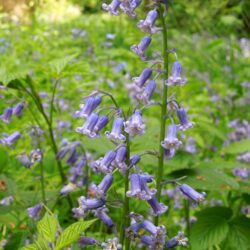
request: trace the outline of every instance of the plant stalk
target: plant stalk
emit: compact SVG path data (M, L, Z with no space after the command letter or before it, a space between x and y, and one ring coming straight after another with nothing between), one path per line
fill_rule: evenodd
M165 86L165 81L167 80L168 76L168 45L167 28L164 16L164 10L162 5L160 4L158 9L159 13L159 16L162 28L163 44L163 49L162 54L163 52L164 66L164 73L163 86L163 90L162 103L161 110L160 123L161 121L160 128L159 149L159 155L158 166L156 176L156 182L157 192L156 197L160 202L162 185L162 180L164 173L164 149L161 145L161 143L164 139L165 135L166 120L167 110L167 99L168 89L166 84ZM158 225L158 217L159 216L155 217L155 224Z

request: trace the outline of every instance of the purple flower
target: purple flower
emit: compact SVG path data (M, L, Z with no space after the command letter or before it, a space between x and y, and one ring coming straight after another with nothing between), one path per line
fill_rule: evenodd
M121 3L121 1L119 0L113 0L109 5L105 3L102 4L102 8L110 13L110 14L115 15L119 15L119 13L118 9Z
M33 165L32 164L29 158L26 153L20 153L20 154L16 156L16 158L25 168L29 168Z
M116 152L112 150L111 150L107 152L103 158L101 158L93 163L92 166L93 169L98 172L107 173L112 173L113 169L112 163L115 159L116 155Z
M40 204L36 205L33 207L31 207L27 209L27 212L30 218L37 219L39 219L39 215L41 211L42 207L42 206L41 202Z
M97 137L97 135L95 131L94 130L95 127L97 123L98 119L98 115L94 113L92 113L88 118L86 122L83 127L80 127L76 128L76 131L82 134L84 134L91 138L93 138Z
M80 159L76 166L71 168L70 171L72 175L70 178L70 182L75 183L78 177L83 175L82 169L85 164L86 164L86 160L84 159Z
M123 245L119 244L119 242L118 238L112 238L114 239L109 239L104 243L101 244L102 249L105 250L112 250L110 249L114 250L112 249L117 250L122 250L122 246Z
M177 114L180 124L178 126L179 129L183 131L187 130L188 129L193 127L193 123L188 121L187 115L185 110L182 108L181 108L177 110Z
M130 226L127 228L126 229L126 237L127 237L131 240L135 240L136 237L138 237L140 229L142 228L142 223L140 222L136 223L134 223Z
M128 0L126 1L122 1L120 7L124 13L126 13L129 17L134 18L136 17L136 13L134 12L137 7L139 6L142 1L143 0Z
M23 108L24 110L24 105L22 103L18 103L13 109L13 114L17 116L18 117L20 117L22 114Z
M121 173L125 173L127 171L128 167L125 161L126 161L126 147L124 146L122 146L118 148L116 155L116 157L112 164L118 168Z
M199 193L191 187L190 186L186 184L182 184L179 188L182 193L187 197L194 201L194 202L199 203L203 201L205 197L205 193Z
M126 192L126 196L131 197L139 197L141 192L140 179L140 178L139 174L131 173L130 176L130 186L131 190Z
M87 119L92 113L101 102L101 97L97 96L92 96L88 98L85 104L81 104L80 107L81 110L75 112L76 117L81 117Z
M138 99L141 100L144 105L147 105L153 103L153 100L152 102L151 98L156 88L156 82L153 80L151 80L145 88L142 93L138 95Z
M145 130L145 124L143 122L142 118L142 114L140 110L138 109L137 108L134 112L134 113L130 119L128 121L124 122L125 132L129 134L131 136L140 135L144 134Z
M78 143L74 143L70 150L69 155L66 162L67 162L68 165L73 165L78 159L78 155L76 150L78 145Z
M12 195L7 197L6 197L0 201L0 205L7 206L8 206L14 201L14 197Z
M166 212L168 209L169 208L162 203L159 203L156 198L157 197L153 196L152 199L148 200L147 201L152 208L152 215L155 216L161 215L161 214Z
M79 239L78 242L82 248L83 247L90 245L94 245L98 244L98 241L93 238L82 235Z
M34 149L36 150L32 150L30 154L31 160L31 164L33 164L37 162L41 162L41 161L43 157L42 151L39 149Z
M109 120L107 116L105 115L103 115L99 117L97 122L94 128L94 130L97 135L98 137L99 135L99 133L101 129L102 129L108 124Z
M10 135L5 137L6 138L0 139L0 143L5 144L9 146L11 146L21 137L21 133L19 132L15 132Z
M102 207L101 207L93 211L94 212L94 216L95 216L102 220L104 224L108 227L113 227L114 225L113 221L112 220L107 214L106 212L108 212L108 209L104 206Z
M139 162L141 158L140 156L136 154L137 155L133 155L130 159L130 161L129 168L134 167L138 162L139 164Z
M156 10L155 9L150 11L149 12L145 20L141 20L137 23L137 27L143 32L149 33L152 34L156 33L159 29L154 26L154 24L157 18L157 14L158 15Z
M134 83L139 87L141 87L139 88L143 87L147 80L151 77L152 73L152 69L150 68L145 68L141 73L139 77L135 77L131 80L133 80L133 84Z
M174 149L165 149L164 147L164 156L166 159L170 159L173 158L176 152L176 150Z
M178 232L178 235L167 241L165 246L169 249L173 248L177 246L185 246L183 247L187 246L188 242L188 238L186 238L184 234L182 233L184 232Z
M185 147L185 151L189 153L194 154L197 152L195 140L191 137L187 138L187 141Z
M83 196L81 196L78 200L80 207L81 207L86 211L94 209L96 209L103 206L104 205L104 201L105 200L96 198L88 199Z
M237 169L236 167L233 171L233 174L236 176L238 176L243 179L248 179L249 173L250 173L250 169L242 168L237 167Z
M133 45L131 46L131 50L135 53L143 60L147 59L146 58L145 54L144 53L146 49L147 49L150 44L152 39L151 38L150 36L145 36L138 45Z
M6 123L10 123L13 111L14 110L10 107L9 107L5 109L4 113L0 116L0 120L1 120Z
M180 142L176 136L177 134L177 128L175 124L170 124L172 125L169 125L168 129L168 133L166 138L161 143L162 147L166 149L173 149L175 150L179 148L182 143L181 140Z
M76 184L69 182L71 183L69 183L62 188L60 192L61 197L62 196L65 196L75 190L77 186L76 185Z
M106 198L106 193L112 184L113 182L113 178L112 174L107 174L103 179L101 182L98 186L94 186L94 185L92 186L93 190L99 199L100 198Z
M167 79L166 84L166 85L171 86L183 86L187 81L184 77L183 79L181 75L182 73L182 68L181 64L177 61L176 60L173 64L172 68L172 72L171 76Z
M117 141L117 140L121 141L125 140L125 136L122 134L123 124L123 119L119 117L116 117L112 125L112 130L111 132L107 131L105 133L106 137L111 140Z

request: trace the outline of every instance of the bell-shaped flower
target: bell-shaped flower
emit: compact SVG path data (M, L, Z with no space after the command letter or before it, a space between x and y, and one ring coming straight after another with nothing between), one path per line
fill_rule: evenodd
M119 13L118 9L121 3L121 1L119 0L111 0L113 1L109 4L104 3L102 4L102 8L110 13L110 14L115 15L117 15L115 16L119 15Z
M161 146L166 149L173 149L175 150L179 148L182 144L182 143L177 137L177 128L175 124L172 124L168 126L168 130L167 137L161 142Z
M147 59L146 58L145 54L144 53L150 44L152 39L151 38L150 36L145 36L140 42L138 45L133 45L131 46L131 50L136 54L143 60Z
M185 84L187 81L187 79L183 78L182 75L182 67L180 63L178 62L180 61L175 61L172 66L172 73L167 80L166 83L167 86L181 86L185 85Z
M116 117L114 120L113 125L112 123L112 128L111 132L107 131L105 133L106 137L111 140L117 141L121 141L125 140L125 136L122 134L123 124L123 119L119 117Z
M154 9L149 11L145 20L141 20L137 23L137 27L143 32L153 34L160 30L156 27L154 25L158 15L157 11Z

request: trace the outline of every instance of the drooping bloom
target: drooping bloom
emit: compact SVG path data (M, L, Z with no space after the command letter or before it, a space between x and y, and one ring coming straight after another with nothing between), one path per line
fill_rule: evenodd
M175 149L175 150L179 148L181 146L182 142L176 137L177 133L177 128L175 124L170 124L172 125L169 125L168 129L168 133L166 138L161 143L162 147L164 147L166 149Z
M136 77L132 78L134 84L135 83L138 87L142 88L140 87L143 87L147 80L151 77L152 73L152 69L150 68L145 68L141 73L139 77Z
M130 226L127 228L126 229L126 237L127 237L131 240L135 240L135 238L139 236L139 231L141 230L142 226L142 222L137 222L135 223L134 223Z
M73 165L78 159L78 154L76 148L77 150L78 142L75 143L74 142L70 148L69 155L66 161L68 165Z
M179 246L184 246L184 247L188 245L188 238L186 237L185 236L183 232L178 232L177 236L174 237L166 242L166 247L169 249Z
M124 13L126 13L129 17L134 18L136 17L135 9L139 6L142 1L143 0L122 0L120 7Z
M153 103L153 100L152 102L151 98L156 88L156 82L153 80L151 80L147 85L141 94L137 95L137 98L145 105L147 105Z
M155 216L161 215L161 214L166 212L168 209L169 208L162 203L159 203L155 196L153 196L152 199L148 200L147 201L151 207L152 209L152 215Z
M131 46L131 50L135 53L143 60L147 59L146 58L145 54L144 53L146 49L147 49L150 44L152 39L151 38L150 36L145 36L140 42L138 45L133 45Z
M69 182L75 183L77 181L78 177L83 175L82 169L85 164L86 164L86 160L82 158L83 159L80 159L74 167L71 167L70 172L72 175L69 180L71 181Z
M14 198L11 194L11 196L6 197L1 200L0 201L0 205L7 206L11 204L14 200Z
M158 15L156 9L149 11L145 20L141 20L137 23L137 27L143 32L149 33L152 34L156 33L159 29L154 26L154 24L156 20Z
M125 140L125 137L122 133L123 125L123 119L119 117L116 117L114 120L113 125L112 123L112 128L111 132L107 131L105 133L106 137L111 140L117 141L117 140L121 141Z
M109 4L104 3L102 4L102 8L110 13L110 14L115 15L117 15L115 16L119 15L119 13L118 9L121 3L121 1L119 0L111 0L113 1Z
M187 197L197 203L198 203L202 202L205 198L205 193L199 193L191 187L190 186L186 184L182 184L179 188L182 193Z
M60 194L61 196L65 196L75 190L77 186L75 183L71 183L71 182L66 185L64 186L63 187L60 191Z
M91 245L97 245L98 243L99 242L95 239L91 237L88 237L83 235L79 238L78 242L81 247L83 247Z
M97 122L94 128L94 132L96 133L96 136L100 136L99 135L100 130L101 130L108 124L109 120L107 116L105 115L103 115L99 117Z
M103 179L99 185L98 186L92 185L91 189L93 189L93 191L99 199L100 198L106 198L106 193L111 186L113 182L113 178L112 174L107 174Z
M134 155L130 158L130 162L129 167L130 168L134 167L137 163L139 163L141 159L140 155L136 155L138 154Z
M250 169L242 168L238 167L233 170L233 174L236 176L238 176L243 179L248 179L248 177L250 173Z
M32 150L30 154L31 162L33 164L37 162L40 162L42 160L43 156L43 154L41 150L39 149L34 149L36 150Z
M0 143L10 146L11 146L21 137L21 133L19 132L15 132L11 134L12 135L7 136L4 138L0 139Z
M26 153L23 152L16 156L16 158L25 168L29 168L33 165L32 164L29 158Z
M180 63L178 62L180 61L175 61L172 66L172 72L171 76L167 79L166 84L166 85L171 86L183 86L187 81L186 79L182 77L182 67Z
M1 120L6 123L10 123L11 122L11 118L13 113L13 109L10 107L9 107L5 109L4 113L0 116L0 120Z
M28 214L30 218L37 219L39 219L39 215L41 211L42 207L42 203L40 203L38 204L33 207L28 208L27 211Z
M92 113L88 118L86 122L83 126L84 127L80 127L76 128L76 132L78 132L82 134L84 134L91 138L95 138L96 136L96 131L95 133L94 129L97 123L98 119L98 115L94 113Z
M80 111L76 111L75 113L76 117L81 117L87 119L92 113L101 102L101 97L97 96L92 96L87 99L85 104L81 104L80 107Z
M124 122L125 132L129 134L131 136L140 135L144 134L146 125L143 122L142 118L142 114L140 110L138 109L137 108L134 112L134 113L130 119L128 121Z
M18 103L13 109L13 114L17 116L18 117L22 116L22 112L24 108L24 105L22 103Z
M111 150L107 152L104 157L99 159L93 163L91 167L96 171L98 172L107 173L112 173L113 169L112 163L115 159L116 155L116 152L112 150Z
M188 129L193 127L193 123L188 121L187 115L185 110L182 108L181 108L177 110L177 114L180 124L178 125L178 129L182 130L183 131L187 130Z
M120 146L122 147L119 147L116 153L116 157L112 164L118 168L121 173L125 173L128 168L128 167L125 161L126 161L126 147L124 146Z
M93 211L94 215L103 221L103 222L107 227L111 227L115 225L114 224L112 220L108 215L108 213L107 215L108 209L107 210L106 206L102 206L104 207L101 207Z

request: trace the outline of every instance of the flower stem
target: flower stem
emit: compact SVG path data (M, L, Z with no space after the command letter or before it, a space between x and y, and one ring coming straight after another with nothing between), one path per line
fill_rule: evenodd
M165 83L168 77L168 47L167 32L167 28L164 16L164 10L162 5L159 5L158 12L159 10L159 16L162 27L163 45L163 49L162 53L163 53L164 65L164 69L163 90L162 102L161 111L161 115L160 119L161 123L160 128L159 149L159 156L158 167L156 177L157 194L157 198L160 202L161 195L162 183L162 179L164 172L164 150L162 146L161 145L161 141L163 141L165 136L166 119L167 109L167 99L168 89ZM155 224L158 225L158 215L155 219Z
M129 206L129 199L126 195L127 190L128 192L129 184L129 169L128 169L125 174L124 181L125 181L124 192L124 206L122 218L123 221L122 221L120 229L120 243L123 245L125 239L125 250L129 250L130 248L130 240L127 238L125 238L125 230L129 225L129 221L128 216L130 211ZM126 163L128 167L130 163L130 143L129 134L126 134L126 153L127 151L126 158Z

